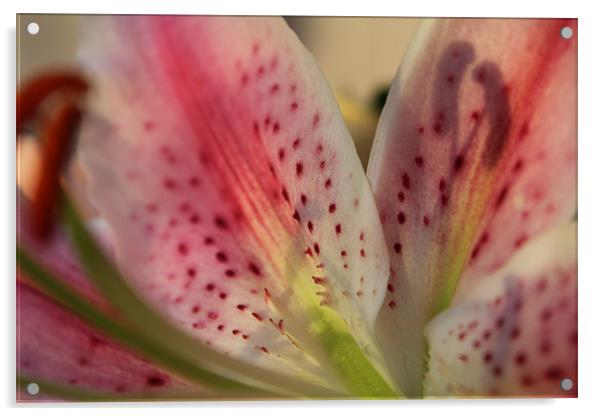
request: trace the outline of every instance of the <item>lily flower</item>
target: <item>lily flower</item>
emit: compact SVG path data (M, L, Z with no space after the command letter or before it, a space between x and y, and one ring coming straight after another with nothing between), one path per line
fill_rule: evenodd
M63 210L62 223L46 242L29 235L27 198L19 198L18 365L21 400L34 400L25 390L29 383L38 383L43 399L102 400L294 397L298 398L361 398L503 396L575 396L577 391L576 234L576 38L561 37L563 27L577 33L574 19L475 19L427 20L418 32L392 84L365 174L331 91L314 60L281 18L123 16L95 18L82 44L81 61L91 80L92 95L83 117L76 154L85 171L87 194L71 191ZM89 228L76 207L85 199L95 207L101 227Z

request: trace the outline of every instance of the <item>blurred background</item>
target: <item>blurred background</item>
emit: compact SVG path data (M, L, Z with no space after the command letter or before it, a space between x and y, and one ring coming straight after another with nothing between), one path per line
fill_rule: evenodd
M388 89L407 47L421 19L411 18L359 18L287 17L287 22L314 56L335 92L342 112L356 144L362 162L366 165L379 113ZM91 16L79 15L45 15L23 14L18 16L17 29L17 83L47 69L73 66L78 42L78 26ZM29 33L27 28L30 23L37 23L39 30L35 35Z

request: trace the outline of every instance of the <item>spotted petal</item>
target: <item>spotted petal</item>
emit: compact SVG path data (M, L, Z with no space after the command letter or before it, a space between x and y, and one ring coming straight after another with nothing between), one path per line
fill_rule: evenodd
M576 208L576 24L575 20L539 19L452 19L426 22L406 55L392 87L377 131L368 171L384 226L393 271L387 296L379 318L378 332L391 366L408 394L419 394L424 350L422 329L427 321L449 304L454 293L467 291L483 276L495 271L524 243L546 229L573 216ZM560 35L565 26L574 34L570 40Z
M322 343L316 341L327 316L334 310L346 321L363 348L370 348L370 331L385 292L388 259L375 205L360 163L327 84L309 54L281 19L208 17L116 17L102 22L102 38L97 29L91 29L82 56L97 85L96 113L85 122L82 149L93 201L112 229L118 263L135 288L176 323L203 342L223 352L259 364L338 385L324 354L332 355L337 348L325 352Z
M430 350L429 370L426 379L426 395L482 396L487 395L522 396L577 396L577 293L576 270L576 224L570 224L555 229L535 239L516 254L505 267L484 279L450 309L437 317L425 328Z
M48 383L77 391L86 392L91 398L100 399L103 394L116 400L125 399L150 399L154 397L185 397L189 395L200 397L205 396L198 388L189 384L135 355L131 351L112 341L80 320L39 291L20 281L17 285L18 306L17 311L17 375L28 379L39 384ZM40 398L47 399L54 395L42 389L39 396L34 396L22 391L18 393L18 401L34 401ZM66 395L72 399L85 399L86 396Z

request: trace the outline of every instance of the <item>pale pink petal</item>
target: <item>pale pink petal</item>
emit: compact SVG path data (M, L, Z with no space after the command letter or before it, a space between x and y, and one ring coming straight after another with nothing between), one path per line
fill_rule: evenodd
M93 200L113 231L118 262L135 287L157 307L201 341L231 355L294 374L305 372L326 382L337 384L328 366L320 365L322 348L310 326L320 308L335 308L365 345L370 342L369 332L384 295L388 270L388 259L376 209L365 175L327 83L310 56L282 19L229 17L128 17L116 17L104 22L101 37L97 29L90 29L83 60L95 77L97 114L88 120L82 148Z
M539 233L574 216L576 208L576 21L551 19L453 19L426 21L406 56L392 87L377 132L368 170L383 223L393 271L387 296L379 320L378 331L391 363L409 394L419 394L423 365L424 343L421 330L428 319L448 305L459 283L461 292L468 289L482 276L496 270L524 243ZM562 27L572 27L573 39L566 39L561 36Z
M433 320L426 328L430 357L425 385L427 395L479 396L484 395L523 396L577 396L577 315L576 224L570 224L555 229L539 237L519 251L504 268L489 276L475 287L456 305ZM561 384L564 380L565 389L572 384L572 388L564 390Z

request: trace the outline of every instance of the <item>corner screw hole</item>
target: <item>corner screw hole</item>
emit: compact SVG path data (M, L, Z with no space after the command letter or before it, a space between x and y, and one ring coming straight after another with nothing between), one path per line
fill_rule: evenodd
M572 390L573 386L573 382L572 379L568 378L561 379L560 386L563 391L568 391Z
M38 34L40 29L39 25L35 22L30 22L27 26L27 32L31 35L36 35Z
M573 31L570 27L566 26L568 27L563 27L560 32L561 37L565 39L571 39L573 35Z
M36 383L29 383L26 388L26 390L29 395L34 396L38 394L40 390L39 385Z

